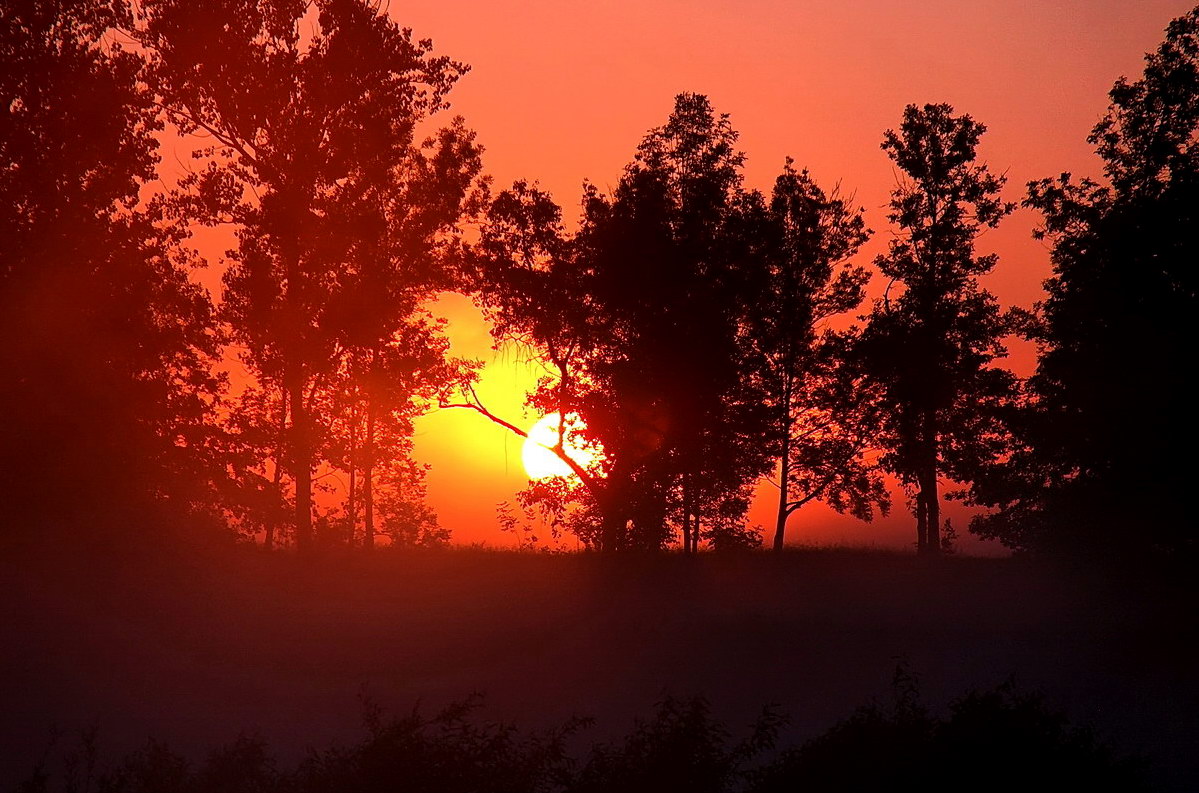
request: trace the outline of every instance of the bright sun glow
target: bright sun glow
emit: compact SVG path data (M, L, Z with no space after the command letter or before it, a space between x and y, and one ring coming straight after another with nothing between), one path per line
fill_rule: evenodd
M550 449L558 442L559 413L551 413L539 420L529 431L522 450L522 462L529 477L533 480L572 475L571 468ZM571 459L584 466L589 465L596 457L595 452L572 444L568 434L564 448Z

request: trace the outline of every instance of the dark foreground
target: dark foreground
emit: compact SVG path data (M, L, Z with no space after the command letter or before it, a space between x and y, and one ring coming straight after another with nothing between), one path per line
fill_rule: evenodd
M951 558L933 564L904 555L825 551L727 557L618 559L468 551L301 560L252 552L213 551L193 555L137 553L113 557L25 551L4 556L0 672L0 791L28 778L39 757L55 758L78 744L79 731L94 729L101 757L122 757L154 739L195 760L247 733L267 740L281 767L294 767L308 747L363 746L363 697L403 716L417 703L427 718L476 691L486 694L481 719L512 721L528 733L553 729L580 715L596 720L571 739L584 745L625 740L636 716L651 717L664 696L708 698L714 722L730 724L732 744L749 733L764 704L774 704L790 718L778 733L779 746L795 746L826 731L872 700L890 707L897 664L916 674L921 700L940 719L954 698L1013 679L1018 691L1044 693L1045 708L1097 729L1099 738L1148 760L1151 782L1165 790L1188 790L1199 776L1199 641L1193 597L1180 576L1105 578L1014 560Z

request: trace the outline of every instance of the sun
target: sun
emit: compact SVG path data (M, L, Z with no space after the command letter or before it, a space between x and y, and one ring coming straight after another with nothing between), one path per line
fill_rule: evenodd
M570 467L550 449L558 443L559 413L551 413L538 420L529 431L522 449L522 459L523 465L530 479L535 480L573 475ZM568 432L565 442L565 450L572 460L585 467L591 464L596 458L596 452L573 443ZM568 422L568 428L581 426L581 422L577 418Z

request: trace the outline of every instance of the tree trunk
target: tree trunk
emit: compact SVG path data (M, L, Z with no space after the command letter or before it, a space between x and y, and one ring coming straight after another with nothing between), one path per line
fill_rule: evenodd
M683 550L684 554L692 553L693 548L691 530L691 512L689 480L689 476L685 471L682 477L682 487L681 522L682 528Z
M280 257L286 279L286 288L282 296L283 308L282 326L279 330L278 339L283 367L283 382L288 392L291 421L290 453L295 489L295 537L298 552L307 554L313 550L312 491L312 451L311 428L305 396L307 381L304 362L306 353L304 327L308 321L300 296L304 279L302 274L300 237L308 212L302 190L289 186L281 186L277 195L277 220L284 230L280 235Z
M292 419L291 428L291 453L296 492L295 497L295 526L297 550L302 553L309 553L313 547L312 503L312 456L308 413L304 398L304 378L300 373L292 371L288 388Z
M918 554L923 554L926 550L928 536L927 527L927 513L925 495L922 483L917 476L917 491L915 496L915 500L917 524L917 548Z
M279 386L279 412L275 430L274 469L272 479L272 488L269 495L271 499L265 519L264 534L264 548L271 551L274 547L277 524L282 511L281 507L283 502L282 481L285 454L284 441L287 430L288 400L287 388Z
M621 488L614 487L611 479L607 484L594 493L601 515L601 530L599 540L599 550L604 553L610 553L621 549L623 545L623 536L627 527L627 518L624 511L619 504Z
M784 378L782 420L781 424L782 436L779 487L780 492L773 548L774 552L779 553L784 549L785 530L788 516L789 482L791 470L789 457L791 445L791 436L792 422L790 408L791 393L792 387L791 378L788 373Z
M373 482L375 459L375 412L376 408L371 386L368 386L366 394L366 425L364 443L364 467L363 490L364 514L364 534L363 547L367 549L373 548L375 534L373 488Z
M935 410L930 410L925 413L923 430L925 459L921 468L921 480L920 487L924 500L926 519L926 540L924 550L929 555L937 555L941 551L938 482L938 443L937 424Z
M277 457L274 464L274 471L272 481L271 498L264 528L264 546L266 550L272 550L274 546L277 522L277 518L281 511L282 500L282 463Z
M936 469L932 468L925 473L926 481L922 488L926 494L927 531L926 552L931 555L937 555L941 549L938 487Z
M788 474L787 465L783 462L780 473L780 493L776 521L776 525L773 543L773 552L780 553L784 550L785 529L789 514L787 508L788 492L786 484Z
M357 453L356 441L357 413L356 408L351 410L351 421L349 433L349 448L348 452L349 480L347 499L348 527L347 546L354 547L357 525Z

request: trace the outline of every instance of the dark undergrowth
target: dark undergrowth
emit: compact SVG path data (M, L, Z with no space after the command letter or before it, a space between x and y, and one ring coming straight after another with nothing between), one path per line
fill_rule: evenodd
M392 717L370 702L365 707L364 734L357 742L309 750L303 759L284 768L261 738L242 736L198 761L153 740L122 758L106 758L93 731L52 747L16 791L20 793L307 793L406 791L410 793L581 793L686 791L693 793L920 790L925 791L1147 791L1145 761L1121 755L1086 728L1074 726L1036 695L1018 692L1012 684L965 694L938 715L922 704L911 677L901 668L897 673L893 702L867 704L839 723L799 746L780 746L778 737L787 718L766 708L752 726L738 734L713 716L704 698L667 698L620 740L588 742L589 719L577 719L547 732L523 732L514 725L487 720L476 697L426 717L418 712Z
M939 559L868 549L796 549L783 553L622 555L525 553L479 549L328 553L308 558L216 543L92 546L46 543L0 547L0 633L9 652L0 652L0 792L49 793L412 791L548 792L651 791L1097 790L1193 789L1197 642L1193 577L1173 568L1151 576L1075 567L1040 559L955 556ZM1009 687L976 689L941 709L926 708L904 684L889 702L864 706L833 727L827 726L884 685L897 656L929 671L924 695L935 702L1013 674L1046 696L1045 701ZM478 701L394 717L369 707L363 733L353 733L353 692L362 684L391 702L445 703L477 686L522 727L491 721ZM768 701L787 703L791 723L770 712L750 728L733 728L715 717ZM668 699L620 739L611 738L662 689L710 694L712 700ZM1044 702L1062 706L1153 765L1131 762L1084 728L1073 726ZM48 723L73 724L101 723L96 734L63 733L36 769ZM562 722L572 712L595 713L599 722ZM255 735L234 737L243 725L254 725ZM207 755L196 749L232 741ZM129 752L148 733L157 739Z

